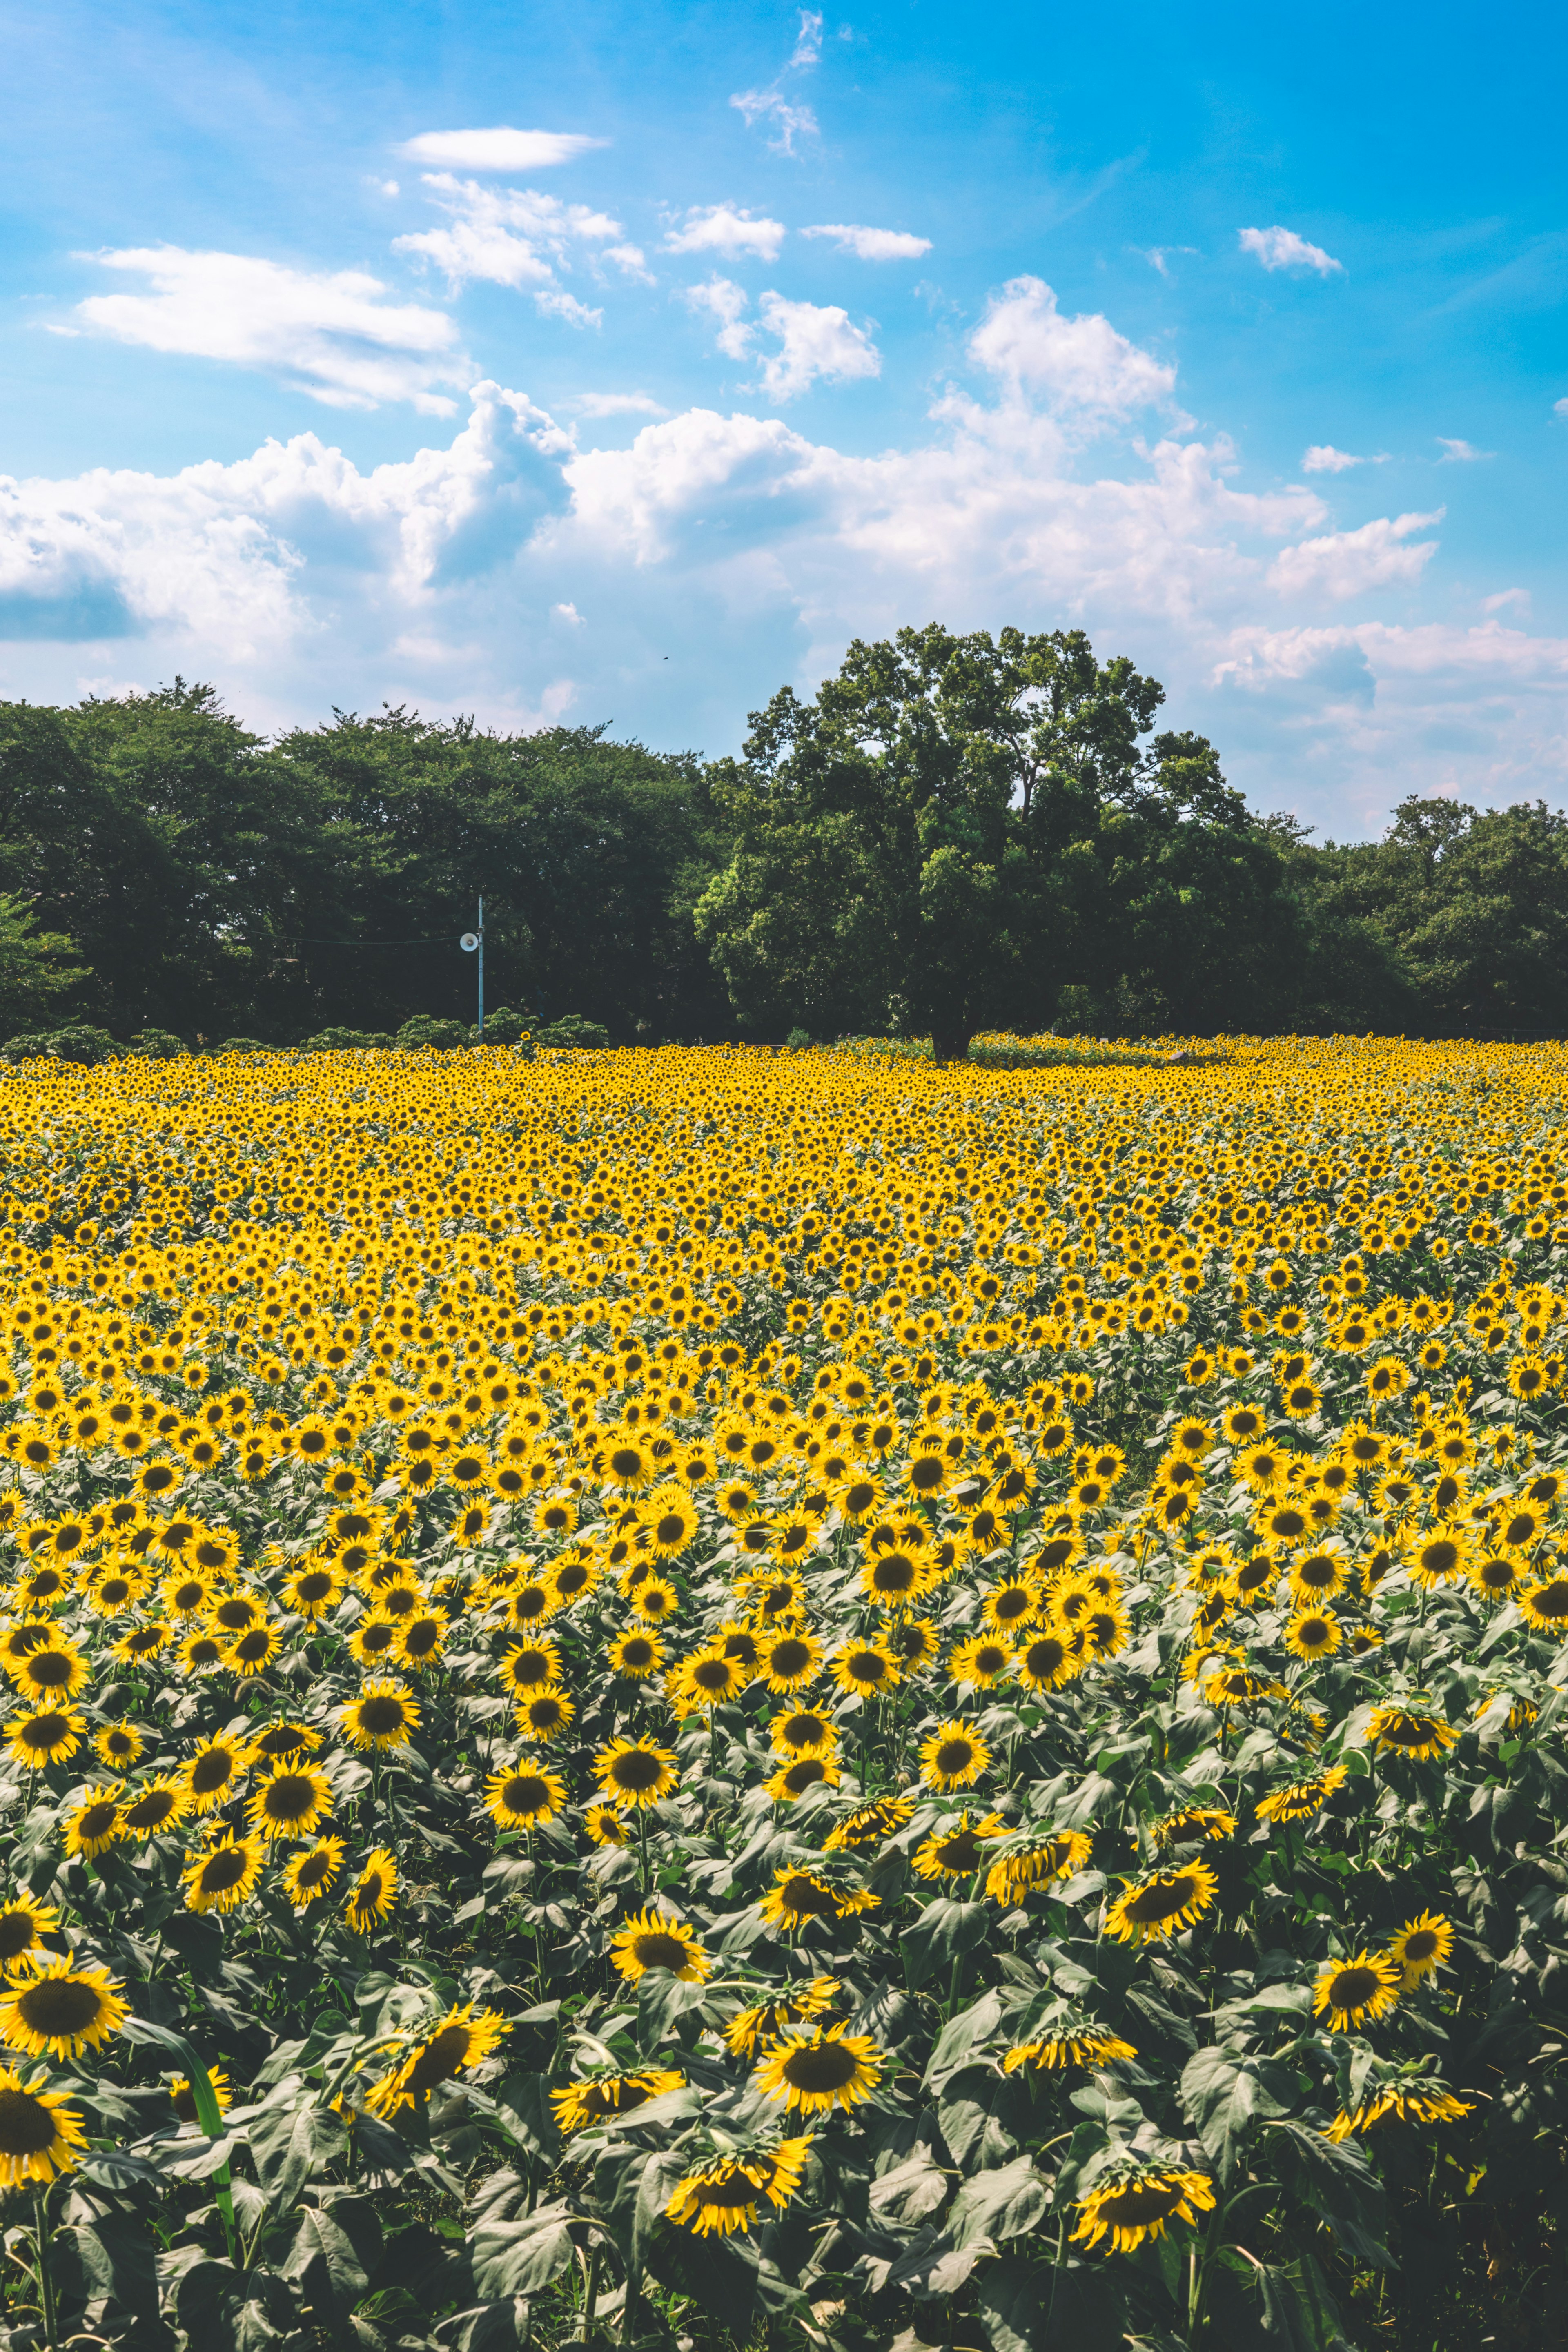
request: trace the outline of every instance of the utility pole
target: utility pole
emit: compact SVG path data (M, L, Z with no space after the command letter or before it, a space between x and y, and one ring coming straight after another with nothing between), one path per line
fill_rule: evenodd
M477 1031L479 1041L482 1044L484 1014L483 896L479 900L477 929L463 933L458 943L464 952L477 952Z

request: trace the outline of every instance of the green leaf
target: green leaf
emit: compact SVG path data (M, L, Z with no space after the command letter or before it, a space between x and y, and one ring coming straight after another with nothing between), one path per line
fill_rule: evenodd
M283 2276L300 2281L313 2305L329 2304L339 2322L368 2286L368 2274L346 2232L328 2210L308 2208L300 2216L296 2234L281 2268Z
M948 2233L955 2246L964 2247L982 2236L997 2244L1034 2229L1047 2211L1047 2199L1045 2184L1027 2154L1006 2165L973 2175L961 2186L948 2224Z
M1383 2240L1386 2227L1386 2201L1382 2183L1353 2141L1336 2143L1305 2126L1287 2119L1269 2123L1267 2128L1285 2142L1295 2160L1286 2170L1286 2186L1295 2196L1327 2221L1351 2253L1378 2267L1393 2268L1393 2258Z
M300 2100L296 2097L260 2111L249 2123L248 2140L260 2183L276 2210L285 2211L293 2207L306 2180L342 2153L347 2137L343 2125L311 2096Z
M962 1903L940 1896L924 1906L917 1920L902 1932L900 1940L909 1984L914 1988L984 1941L989 1915L986 1905Z
M1260 2266L1257 2284L1263 2305L1263 2327L1266 2334L1291 2352L1353 2352L1340 2323L1340 2314L1310 2254L1303 2254L1288 2265Z
M949 2178L922 2148L901 2164L873 2179L869 2192L869 2210L881 2223L910 2228L928 2220L945 2203L952 2183Z
M1258 2057L1213 2047L1199 2050L1183 2070L1180 2087L1182 2104L1206 2153L1219 2168L1222 2179L1228 2182L1258 2121L1285 2114L1295 2103L1295 2083L1282 2067Z
M922 2087L929 2091L940 2091L951 2075L971 2061L975 2052L984 2050L1002 2030L1005 2005L995 1990L986 1991L981 1999L953 2017L942 2030L926 2068Z
M569 2207L557 2201L517 2221L481 2224L469 2240L469 2252L476 2289L487 2300L539 2294L571 2263L573 2252L572 2217Z
M155 2319L159 2301L153 2243L146 2232L120 2213L105 2213L89 2223L60 2228L51 2241L51 2260L61 2297L84 2303L94 2324L117 2315Z

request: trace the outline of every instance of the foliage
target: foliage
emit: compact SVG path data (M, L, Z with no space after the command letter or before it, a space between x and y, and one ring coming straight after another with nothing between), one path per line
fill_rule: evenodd
M744 760L714 769L713 794L734 835L731 860L699 904L697 924L739 1010L775 1032L797 1015L817 1029L883 1028L894 1015L908 1034L933 1034L939 1057L963 1051L975 1030L1024 1010L1045 1025L1067 985L1133 1028L1214 1026L1244 991L1260 1006L1280 999L1279 954L1289 954L1295 920L1278 855L1222 778L1212 745L1189 732L1148 736L1164 691L1121 656L1100 666L1083 632L955 635L934 625L870 646L858 641L809 705L784 688L752 720Z
M1237 1043L1222 1066L1018 1070L720 1052L531 1062L503 1054L32 1062L5 1076L3 1717L0 2168L15 2256L10 2342L87 2335L129 2352L335 2342L434 2352L567 2341L1035 2352L1132 2342L1220 2351L1548 2342L1568 2209L1560 1941L1568 1783L1558 1759L1567 1671L1563 1051Z
M608 1032L601 1025L574 1013L569 1013L542 1026L536 1034L535 1043L544 1047L583 1050L600 1050L607 1048L611 1043Z

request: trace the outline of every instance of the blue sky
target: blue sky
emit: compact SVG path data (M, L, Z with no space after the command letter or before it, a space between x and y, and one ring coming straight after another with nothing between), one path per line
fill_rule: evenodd
M1561 556L1568 426L1560 17L1528 9L1497 39L1459 9L1318 8L1309 19L1230 7L1060 15L1028 9L574 6L78 6L12 11L0 301L0 693L42 701L202 676L262 730L398 700L505 727L604 719L658 746L727 752L778 684L813 688L851 638L937 617L956 627L1080 625L1165 680L1170 722L1205 729L1247 796L1343 837L1377 832L1407 791L1562 801L1568 760L1568 615Z

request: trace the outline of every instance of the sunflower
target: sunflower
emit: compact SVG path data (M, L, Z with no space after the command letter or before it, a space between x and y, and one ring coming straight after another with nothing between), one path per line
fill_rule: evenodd
M654 1633L638 1630L623 1634L609 1643L606 1652L607 1661L613 1672L632 1680L643 1680L658 1672L664 1662L664 1647Z
M984 1864L984 1842L1007 1834L1006 1825L993 1812L972 1824L967 1810L945 1830L928 1837L915 1852L912 1864L918 1875L925 1879L972 1878Z
M859 1642L851 1643L834 1659L832 1672L841 1690L867 1696L897 1687L900 1678L899 1664L886 1647L874 1642Z
M831 1752L805 1755L780 1767L763 1784L767 1794L776 1802L794 1802L816 1785L836 1790L842 1782L842 1771Z
M1260 1818L1273 1822L1287 1823L1314 1818L1331 1795L1344 1784L1349 1768L1337 1764L1308 1779L1288 1784L1258 1801L1257 1810Z
M1518 1604L1529 1622L1542 1631L1562 1633L1568 1620L1568 1573L1561 1572L1531 1584L1518 1594Z
M12 1758L30 1770L68 1759L77 1752L86 1735L86 1721L74 1710L47 1705L29 1710L15 1720L8 1729L6 1744Z
M255 1758L248 1744L222 1734L205 1741L182 1769L179 1777L198 1813L208 1811L231 1797L247 1773Z
M1400 1994L1403 1978L1401 1966L1386 1953L1360 1953L1349 1960L1328 1964L1321 1971L1314 1988L1313 2012L1325 2019L1330 2031L1342 2032L1360 2029L1364 2020L1377 2021L1392 2010Z
M178 1780L160 1775L143 1783L138 1791L123 1804L122 1817L126 1829L141 1843L181 1822L191 1809L191 1800Z
M274 1841L281 1837L307 1837L315 1832L321 1821L333 1812L333 1793L326 1774L302 1759L279 1762L260 1782L247 1801L252 1831L266 1840Z
M36 1702L57 1706L76 1696L89 1679L88 1663L73 1646L56 1637L49 1646L37 1649L10 1667L12 1678L22 1696Z
M420 1726L420 1706L405 1685L392 1679L369 1679L363 1684L358 1696L337 1708L337 1720L344 1736L354 1748L383 1751L405 1746Z
M1030 1689L1040 1691L1059 1689L1082 1673L1083 1661L1066 1631L1053 1626L1049 1630L1031 1632L1015 1654L1014 1664L1019 1679Z
M186 1906L195 1912L231 1911L248 1899L255 1891L262 1867L263 1849L259 1840L227 1838L211 1847L182 1873L182 1883L187 1885Z
M1201 1860L1181 1867L1155 1872L1129 1885L1112 1904L1106 1918L1107 1929L1120 1940L1135 1943L1162 1941L1194 1923L1213 1906L1218 1888L1214 1871Z
M200 1626L186 1635L180 1643L178 1654L182 1665L186 1672L202 1675L212 1674L225 1664L225 1645L220 1637L205 1626Z
M398 1874L395 1860L386 1848L377 1848L372 1851L349 1895L345 1907L345 1925L356 1935L370 1935L377 1924L387 1919L395 1905L398 1886Z
M386 2120L405 2105L417 2107L433 2089L461 2073L471 2073L489 2058L510 2027L499 2011L485 2009L476 2014L470 2003L450 2009L435 2025L406 2050L399 2063L372 2087L364 2101L370 2111Z
M586 1806L584 1814L584 1825L593 1843L600 1848L621 1848L628 1843L629 1834L625 1816L614 1803L603 1801Z
M763 2057L753 2077L758 2092L784 2103L790 2110L815 2115L849 2107L868 2098L879 2083L886 2056L870 2035L851 2035L844 2024L792 2027Z
M64 1849L68 1857L94 1860L122 1840L127 1831L121 1803L123 1783L116 1780L113 1784L91 1786L81 1800L64 1819Z
M83 2116L60 2094L24 2083L15 2069L0 2070L0 2189L15 2189L29 2184L46 2186L53 2179L76 2168L86 2142Z
M921 1744L921 1779L927 1785L945 1791L973 1786L991 1763L991 1749L984 1738L963 1722L952 1720L943 1725Z
M100 2049L119 2030L130 2005L119 1997L119 1985L102 1967L79 1966L68 1958L45 1958L27 1981L10 1985L0 1999L0 2038L12 2049L35 2057L75 2058L86 2049Z
M701 1981L710 1974L713 1962L687 1922L672 1918L658 1911L647 1908L628 1919L612 1940L609 1953L614 1966L623 1978L635 1983L650 1970L665 1971L682 1981Z
M177 2074L167 2084L168 2095L177 2117L184 2126L199 2126L201 2119L189 2078ZM226 2074L220 2068L208 2068L207 2077L220 2116L226 2113L232 2102L232 2089Z
M785 1696L810 1684L821 1667L823 1654L821 1644L808 1633L789 1632L764 1638L759 1645L758 1670L769 1692Z
M879 1898L864 1891L837 1886L804 1870L793 1869L777 1872L773 1888L759 1902L759 1914L765 1924L789 1931L806 1927L814 1921L838 1922L879 1906Z
M1226 1808L1192 1805L1172 1811L1154 1823L1152 1832L1156 1843L1162 1845L1197 1840L1222 1842L1235 1836L1237 1817Z
M1460 2102L1436 2076L1389 2084L1350 2111L1342 2110L1324 2132L1325 2137L1339 2144L1353 2135L1363 2135L1388 2120L1427 2126L1458 2120L1474 2110L1474 2102Z
M1088 1867L1093 1842L1085 1832L1059 1831L1042 1838L1031 1838L993 1863L987 1874L984 1892L993 1900L1009 1904L1018 1902L1031 1890L1055 1880L1069 1878Z
M646 1738L635 1740L620 1738L601 1749L595 1760L594 1771L604 1793L620 1806L647 1808L661 1801L675 1790L679 1779L674 1754Z
M290 1859L283 1873L284 1892L296 1909L302 1910L331 1888L342 1868L346 1850L343 1840L325 1835Z
M854 1851L880 1844L912 1820L914 1805L903 1800L883 1799L857 1807L838 1823L824 1843L827 1851Z
M269 1725L255 1738L251 1744L253 1759L271 1765L318 1750L321 1744L320 1735L310 1727L292 1720L286 1719Z
M1331 1654L1341 1645L1341 1630L1334 1617L1321 1609L1306 1609L1293 1615L1284 1629L1283 1637L1287 1648L1297 1657L1309 1663Z
M997 1636L984 1634L972 1637L955 1646L948 1661L948 1676L962 1688L992 1688L1010 1672L1015 1657L1010 1643Z
M41 1904L26 1895L15 1898L0 1909L0 1970L8 1975L29 1974L49 1956L41 1939L58 1929L58 1913L55 1906Z
M1446 1917L1426 1912L1405 1924L1390 1941L1387 1957L1404 1970L1401 1992L1410 1992L1424 1978L1447 1963L1454 1944L1454 1928Z
M1011 2047L1003 2059L1004 2073L1010 2074L1028 2068L1040 2072L1082 2067L1101 2067L1136 2058L1136 2047L1092 2022L1084 2022L1047 2037Z
M667 2093L685 2087L686 2076L676 2070L651 2068L632 2073L601 2074L549 2093L558 2129L564 2135L633 2111Z
M1434 1759L1458 1744L1460 1731L1440 1717L1422 1711L1392 1705L1377 1707L1366 1725L1367 1738L1374 1747L1420 1760Z
M669 2220L698 2235L727 2234L755 2226L759 2203L764 2197L777 2210L785 2208L797 2191L811 2145L810 2136L781 2139L772 2149L742 2157L724 2157L685 2176L666 2203L665 2211Z
M1109 2238L1108 2252L1132 2252L1146 2241L1161 2239L1173 2221L1194 2226L1200 2213L1213 2210L1216 2200L1208 2177L1192 2170L1150 2165L1124 2158L1078 2201L1079 2221L1072 2232L1073 2241L1095 2249Z
M223 1664L240 1676L247 1678L263 1673L278 1657L281 1649L281 1638L276 1627L268 1622L253 1626L236 1636L223 1651Z
M486 1809L502 1828L530 1828L538 1822L551 1820L564 1808L567 1799L564 1782L555 1775L522 1763L507 1771L490 1775L486 1783Z
M739 1696L752 1678L738 1660L720 1649L707 1648L690 1658L667 1686L678 1713L693 1713Z
M561 1678L561 1659L557 1643L546 1636L537 1640L514 1645L504 1652L497 1668L501 1685L518 1694L553 1687Z
M781 1994L763 2003L740 2011L724 2031L724 2041L731 2055L750 2059L762 2046L773 2043L786 2028L819 2018L837 2000L841 1988L837 1979L817 1976L797 1990Z

